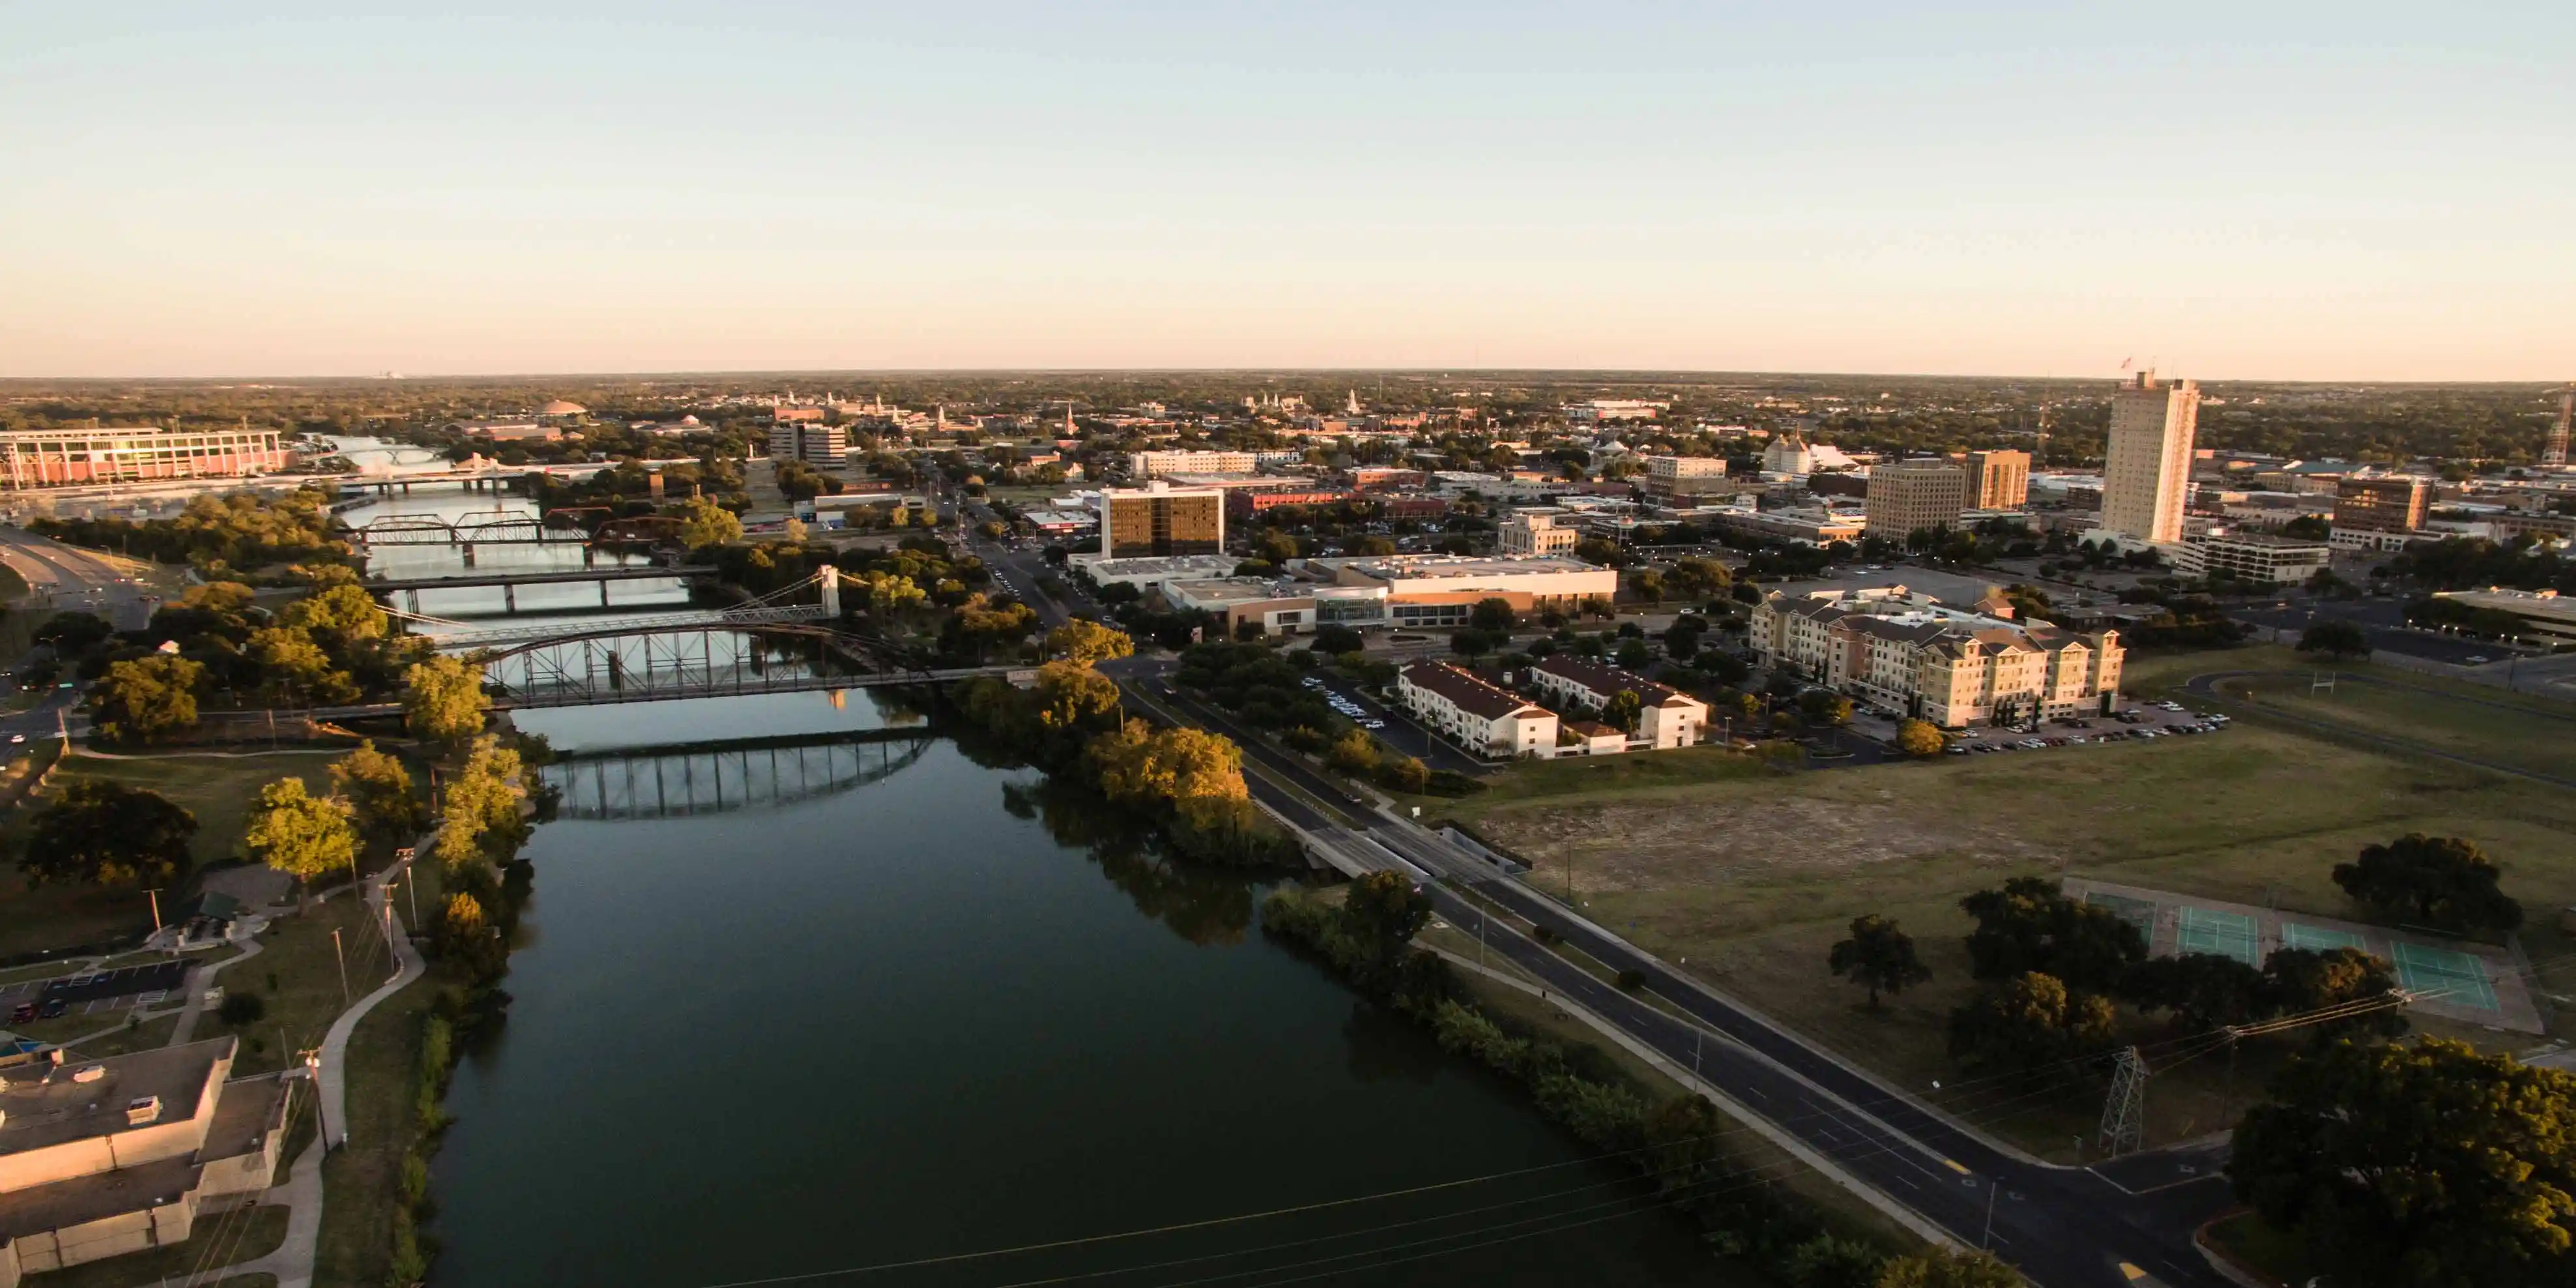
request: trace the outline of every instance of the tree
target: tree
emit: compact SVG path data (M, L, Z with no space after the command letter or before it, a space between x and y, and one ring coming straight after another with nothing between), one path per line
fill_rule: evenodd
M2104 908L2067 899L2050 880L2036 876L2009 879L2002 888L1979 891L1961 900L1961 906L1979 925L1966 939L1975 978L2000 981L2033 971L2051 975L2079 989L2107 992L2117 988L2129 967L2147 956L2147 943L2134 925Z
M1317 627L1310 645L1311 651L1322 654L1336 655L1363 651L1366 640L1356 628L1339 624L1329 624Z
M153 792L98 779L77 778L32 817L18 864L31 886L53 883L120 886L169 885L191 865L191 842L199 824L189 811Z
M1075 730L1109 727L1122 703L1115 682L1083 665L1061 660L1041 665L1031 693L1038 722L1050 730Z
M1931 978L1931 971L1919 961L1913 942L1893 920L1874 914L1854 918L1850 925L1850 937L1834 944L1828 960L1831 972L1868 989L1870 1009L1878 1009L1882 991L1893 994Z
M1871 1288L2024 1288L2025 1281L2019 1273L1989 1252L1936 1247L1884 1261Z
M519 808L528 794L523 778L523 764L518 752L501 744L497 735L485 734L476 738L466 761L447 785L437 850L440 860L453 868L502 857L519 842L527 830Z
M2426 1039L2403 1045L2336 1044L2292 1058L2269 1085L2270 1102L2251 1109L2237 1130L2227 1171L2238 1197L2278 1229L2294 1233L2334 1283L2418 1288L2512 1288L2569 1283L2576 1258L2576 1077L2447 1041Z
M335 798L311 796L301 778L286 777L268 783L260 791L241 843L246 858L290 875L307 885L340 869L354 867L358 840L345 802Z
M1896 732L1896 747L1904 753L1918 758L1936 756L1942 753L1946 745L1946 740L1937 726L1922 719L1907 719L1899 723Z
M417 832L426 820L426 809L414 794L412 782L400 758L377 750L371 739L329 768L335 792L349 801L354 821L365 835L395 843Z
M1635 672L1642 672L1652 663L1653 653L1643 639L1629 639L1619 646L1614 661L1620 668Z
M2121 993L2143 1010L2167 1010L2191 1029L2202 1030L2247 1023L2271 1013L2271 996L2263 972L2232 957L2205 953L2189 953L2152 959L2132 965L2122 982Z
M1343 908L1343 922L1372 958L1381 963L1389 962L1402 953L1414 935L1426 925L1433 911L1433 900L1404 873L1382 869L1365 875L1350 883Z
M172 654L157 654L151 657L113 663L89 693L94 725L100 737L111 744L126 745L147 743L196 724L198 711L196 693L205 669L197 662Z
M316 702L334 703L352 701L358 694L354 683L347 674L333 669L331 658L304 628L291 626L261 629L250 637L248 651L274 683Z
M693 551L707 547L734 544L742 539L743 530L740 518L705 497L691 498L685 509L679 535L682 545Z
M1365 730L1352 729L1335 741L1325 752L1326 763L1337 771L1354 776L1365 776L1375 773L1379 766L1380 756L1376 742Z
M1496 633L1473 629L1453 632L1450 648L1455 655L1472 660L1495 651L1503 645L1503 637Z
M2263 976L2272 1007L2280 1013L2299 1014L2366 999L2388 997L2397 985L2386 960L2349 947L2329 950L2277 949L2264 961ZM2307 1026L2315 1041L2321 1044L2339 1036L2394 1037L2405 1033L2409 1025L2400 1007L2390 1007Z
M2021 975L1954 1010L1950 1019L1949 1044L1952 1055L1968 1064L2002 1070L2029 1072L2100 1049L2109 1039L2115 1011L2107 997L2070 991L2064 982L2050 975L2033 972Z
M338 584L321 589L312 595L290 604L281 616L287 626L304 631L335 648L344 650L357 643L384 638L389 632L389 617L366 590L354 584Z
M1642 699L1636 691L1623 689L1611 695L1604 705L1601 720L1626 732L1634 733L1642 714Z
M2365 846L2354 863L2338 864L2332 871L2333 881L2353 899L2385 915L2409 918L2416 924L2456 931L2509 931L2521 925L2522 907L2498 889L2499 870L2474 842L2461 838L2411 833L2388 844Z
M115 635L115 628L105 619L86 612L56 612L38 626L31 637L34 642L50 646L58 658L80 658Z
M1515 624L1516 614L1508 601L1497 596L1478 600L1471 609L1468 624L1472 629L1497 634L1508 633Z
M2316 621L2303 631L2296 646L2297 651L2304 653L2322 653L2331 658L2367 657L2372 650L2368 636L2361 627L2353 622L2337 619Z
M483 690L481 670L457 658L436 654L405 669L405 727L417 737L454 745L482 731L490 701Z
M1191 728L1152 729L1140 720L1128 720L1120 729L1093 739L1084 752L1102 793L1114 801L1133 804L1164 804L1197 798L1244 799L1248 794L1241 776L1241 749L1221 735Z
M1830 727L1847 724L1853 712L1853 703L1848 697L1825 690L1813 689L1800 695L1798 702L1801 716L1810 722Z
M1133 656L1135 643L1126 633L1094 621L1076 618L1050 631L1045 639L1048 651L1080 666L1090 666L1102 661Z

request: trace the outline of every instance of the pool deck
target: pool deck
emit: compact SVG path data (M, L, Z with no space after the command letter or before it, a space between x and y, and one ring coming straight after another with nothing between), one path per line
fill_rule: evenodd
M2502 1031L2542 1034L2547 1029L2513 955L2506 949L2470 941L2407 933L2333 918L2194 897L2068 875L2061 884L2068 897L2132 910L2147 935L2151 955L2165 956L2184 952L2186 913L2192 914L2193 951L2225 951L2232 945L2228 927L2251 926L2251 964L2258 965L2280 946L2321 948L2350 943L2399 967L2400 985L2419 991L2442 987L2428 962L2476 963L2495 1002L2492 1008L2481 1006L2473 983L2462 990L2459 1000L2420 996L2408 1008L2422 1014Z

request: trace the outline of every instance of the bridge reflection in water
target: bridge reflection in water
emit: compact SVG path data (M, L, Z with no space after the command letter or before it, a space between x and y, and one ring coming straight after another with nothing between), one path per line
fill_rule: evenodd
M561 793L555 812L561 818L613 821L659 819L784 807L881 782L918 761L938 738L925 726L892 729L623 748L567 754L540 770L543 782Z

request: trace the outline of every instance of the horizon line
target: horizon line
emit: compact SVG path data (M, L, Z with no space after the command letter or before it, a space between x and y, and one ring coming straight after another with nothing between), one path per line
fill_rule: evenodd
M0 375L0 386L33 384L80 385L244 383L343 383L384 385L465 381L597 381L617 379L1026 376L1136 377L1141 376L1295 376L1364 375L1433 378L1513 377L1600 377L1645 381L1682 378L1810 378L2078 383L2121 382L2140 372L2162 372L2167 378L2203 384L2449 387L2467 386L2560 388L2576 381L2547 378L2507 379L2427 379L2196 377L2148 365L2101 375L2053 375L1832 370L1787 370L1591 367L1537 367L1139 366L1133 367L963 366L956 367L826 368L769 368L410 373L365 375L267 374L79 376L63 375Z

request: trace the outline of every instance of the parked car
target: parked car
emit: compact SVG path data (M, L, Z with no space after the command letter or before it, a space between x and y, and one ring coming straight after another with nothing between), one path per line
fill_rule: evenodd
M39 1018L47 1019L58 1018L68 1013L68 1002L60 997L44 1000L39 1010Z
M19 1004L13 1008L10 1018L11 1024L23 1024L37 1019L38 1005L33 1001Z

